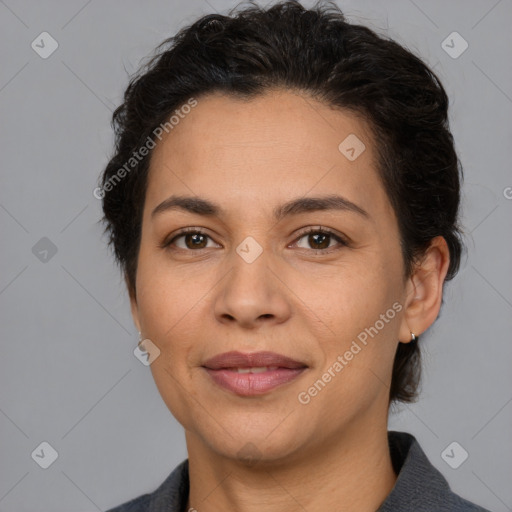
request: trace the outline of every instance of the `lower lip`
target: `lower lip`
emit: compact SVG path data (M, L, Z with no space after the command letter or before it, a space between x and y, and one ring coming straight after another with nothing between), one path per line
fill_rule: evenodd
M221 387L241 396L252 396L264 394L276 388L297 378L306 368L291 369L283 368L257 373L239 373L236 371L231 371L226 369L214 370L205 368L212 379Z

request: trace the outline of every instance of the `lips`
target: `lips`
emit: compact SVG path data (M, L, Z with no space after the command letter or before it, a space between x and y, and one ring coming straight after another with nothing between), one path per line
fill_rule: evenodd
M216 384L240 396L246 396L261 395L295 379L307 368L306 364L292 359L283 355L272 352L243 353L239 352L228 352L216 356L205 362L203 367Z
M212 370L242 368L269 367L287 368L289 369L306 368L305 364L282 355L272 352L243 353L233 351L220 354L208 360L203 366Z

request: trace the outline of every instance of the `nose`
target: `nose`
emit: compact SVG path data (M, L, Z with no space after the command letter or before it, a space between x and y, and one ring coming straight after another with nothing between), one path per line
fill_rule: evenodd
M226 275L222 285L218 289L214 304L215 316L219 322L227 324L237 324L244 329L255 329L264 325L280 324L286 321L291 315L291 305L287 297L287 287L279 278L275 270L271 269L265 250L256 260L249 263L237 254L233 254L233 263L231 271Z

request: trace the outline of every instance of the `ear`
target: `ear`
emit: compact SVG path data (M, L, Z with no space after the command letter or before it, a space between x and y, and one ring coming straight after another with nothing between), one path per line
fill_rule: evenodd
M414 270L407 283L406 290L405 306L399 333L399 341L406 343L411 342L411 332L418 336L429 328L437 318L442 304L443 285L448 269L450 258L448 246L443 236L433 238L421 261L417 262Z
M140 324L136 294L136 290L131 287L129 281L125 275L125 281L127 288L129 296L132 318L136 327L139 332L141 331Z

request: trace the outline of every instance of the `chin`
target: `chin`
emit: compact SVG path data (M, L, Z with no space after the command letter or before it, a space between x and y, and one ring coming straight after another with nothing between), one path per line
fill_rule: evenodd
M277 429L269 435L269 428L259 429L255 428L240 430L240 423L234 428L226 428L232 435L219 438L211 438L212 431L202 432L207 437L203 437L203 441L212 450L221 456L232 460L236 460L250 467L258 465L264 466L285 463L295 458L307 441L304 437L304 427L292 429L284 429L277 434Z

